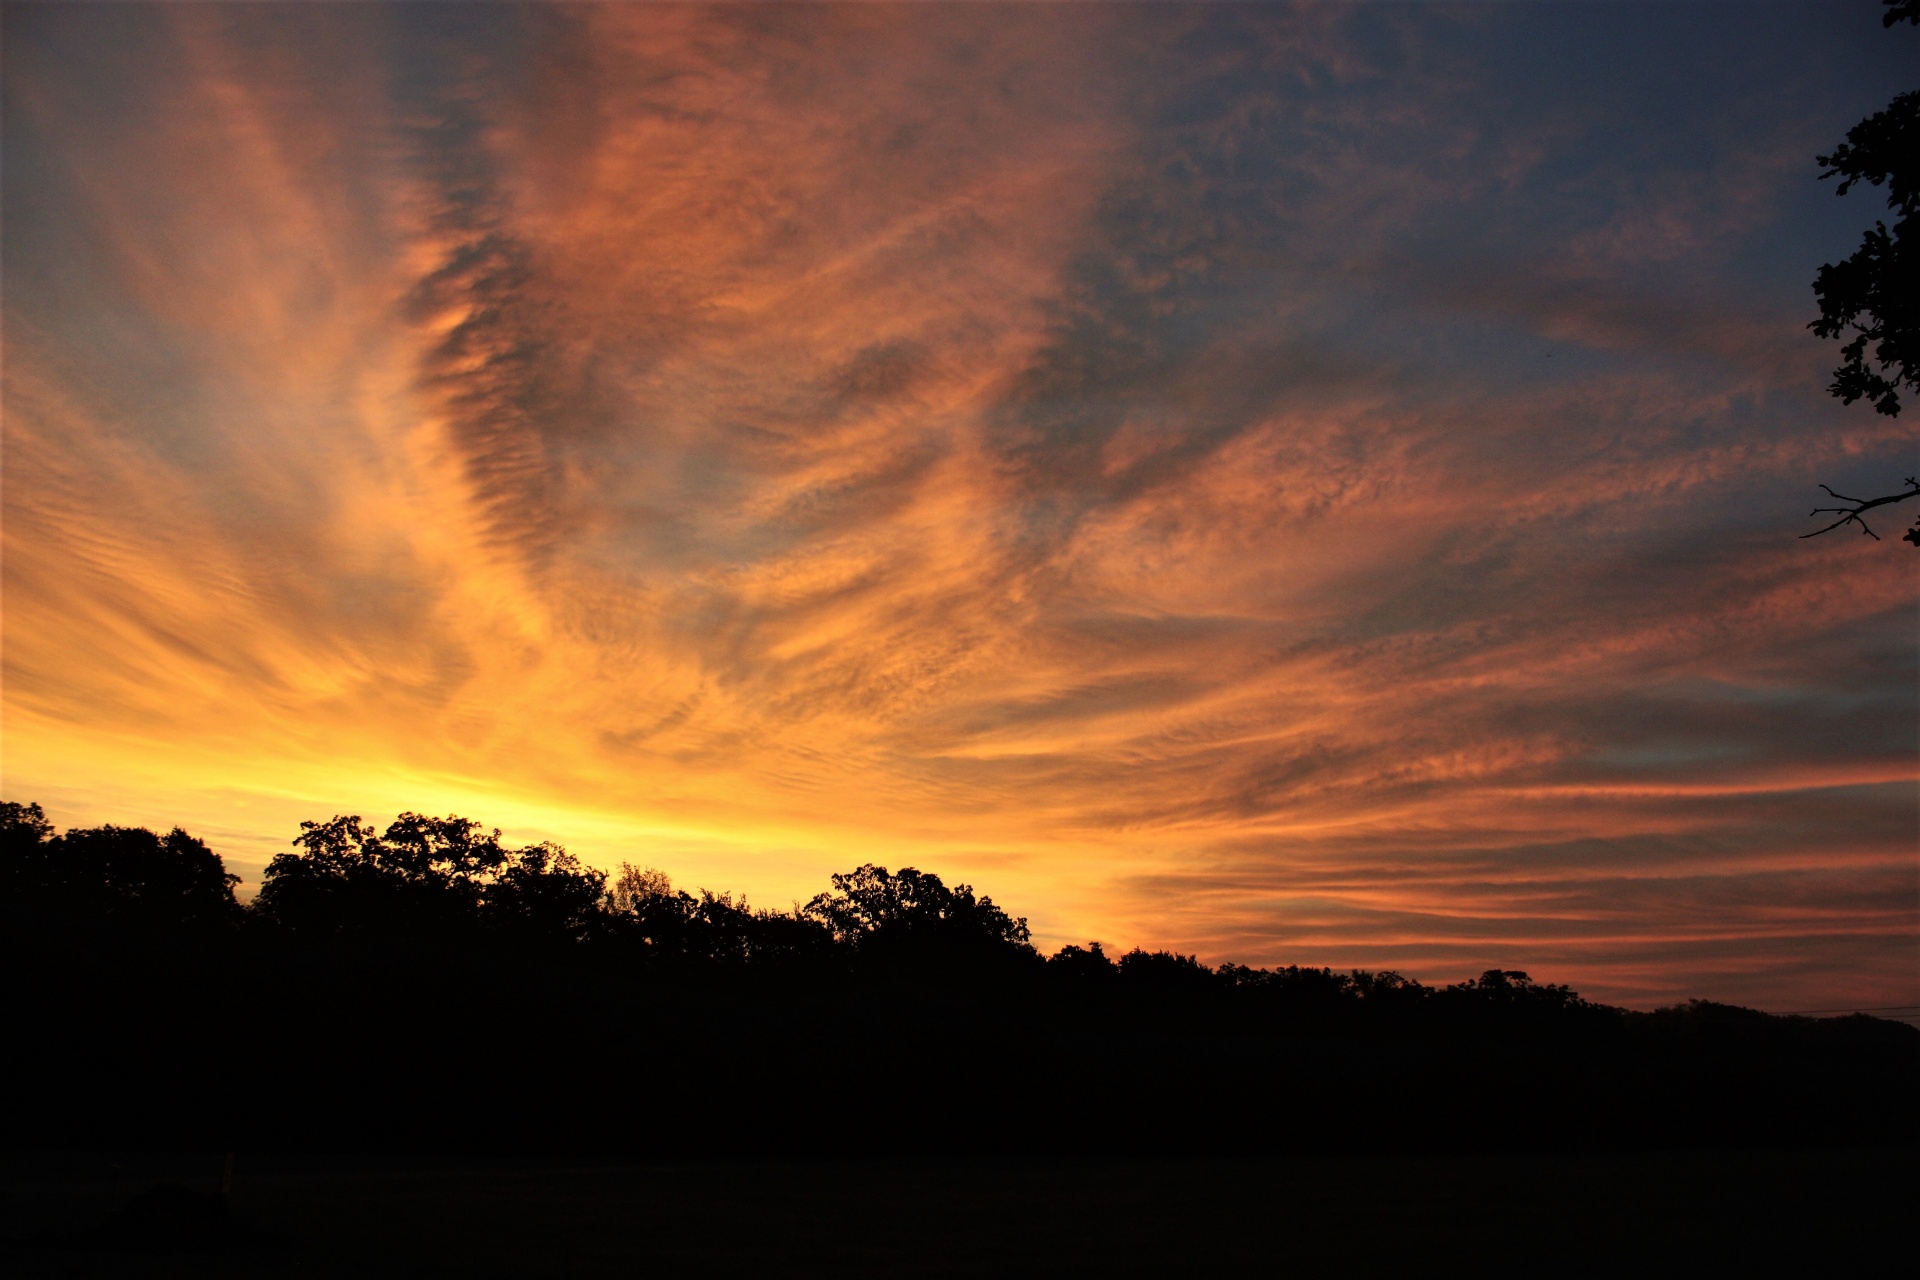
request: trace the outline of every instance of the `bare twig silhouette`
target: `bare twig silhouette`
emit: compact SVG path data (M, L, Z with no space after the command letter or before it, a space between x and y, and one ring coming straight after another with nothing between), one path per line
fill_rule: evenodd
M1805 538L1814 537L1849 523L1857 523L1863 532L1876 540L1880 539L1861 517L1863 513L1874 508L1900 502L1920 495L1920 479L1910 476L1905 479L1909 488L1905 491L1871 499L1861 499L1840 494L1823 484L1819 486L1832 497L1854 505L1850 507L1814 508L1809 515L1839 514L1841 518L1823 528L1801 536ZM1920 529L1909 533L1906 538L1920 546Z

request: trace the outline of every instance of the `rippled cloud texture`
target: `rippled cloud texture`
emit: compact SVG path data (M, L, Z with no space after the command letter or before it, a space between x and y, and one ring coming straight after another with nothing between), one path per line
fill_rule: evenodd
M5 787L68 822L185 822L252 878L303 816L450 809L778 905L866 858L971 880L1032 920L1040 940L1179 947L1217 961L1383 966L1444 982L1497 963L1635 1004L1701 994L1787 1008L1915 1000L1920 958L1915 776L1917 556L1847 534L1797 542L1817 481L1881 493L1914 468L1916 428L1825 397L1834 348L1807 336L1813 269L1849 251L1880 197L1834 198L1810 160L1912 79L1914 34L1880 30L1875 6L1017 7L9 6L5 22Z

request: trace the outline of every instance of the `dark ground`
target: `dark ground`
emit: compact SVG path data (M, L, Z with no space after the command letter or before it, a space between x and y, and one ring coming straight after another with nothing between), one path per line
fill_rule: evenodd
M1062 1159L710 1163L436 1163L238 1155L228 1226L216 1227L213 1247L165 1247L152 1222L134 1222L123 1206L160 1184L208 1194L198 1208L218 1207L219 1155L8 1155L0 1165L0 1270L13 1277L492 1276L772 1276L1529 1274L1910 1274L1920 1227L1920 1153L1905 1147L1846 1150L1744 1150L1105 1161ZM159 1211L193 1215L191 1196Z

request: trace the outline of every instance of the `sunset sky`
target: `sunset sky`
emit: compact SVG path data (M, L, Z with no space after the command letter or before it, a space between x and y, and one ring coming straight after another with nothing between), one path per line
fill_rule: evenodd
M1891 493L1920 463L1920 407L1892 420L1825 394L1838 345L1811 337L1812 278L1886 208L1875 189L1836 198L1812 158L1920 77L1920 33L1848 4L1028 6L7 5L4 38L4 793L68 824L185 825L255 886L302 818L449 811L781 908L866 860L967 880L1028 921L1044 949L1091 938L1250 963L1388 967L1437 983L1502 965L1638 1007L1697 995L1786 1010L1920 1001L1919 555L1897 540L1914 513L1801 542L1820 492Z

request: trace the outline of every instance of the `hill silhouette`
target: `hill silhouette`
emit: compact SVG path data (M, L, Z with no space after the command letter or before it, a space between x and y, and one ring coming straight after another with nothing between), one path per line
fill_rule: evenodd
M611 880L550 843L512 849L474 821L404 814L381 832L349 815L307 824L245 907L219 858L191 835L112 826L56 833L36 805L0 805L0 908L16 1045L3 1137L14 1145L167 1145L217 1149L429 1148L477 1152L903 1154L1051 1151L1133 1154L1888 1142L1920 1137L1910 1083L1920 1065L1920 1029L1869 1017L1784 1017L1701 1001L1648 1013L1610 1007L1509 969L1435 988L1391 972L1205 965L1187 955L1137 950L1113 957L1096 942L1041 955L1022 921L971 888L918 869L862 865L792 912L757 910L730 895L679 891L660 872L629 866Z

